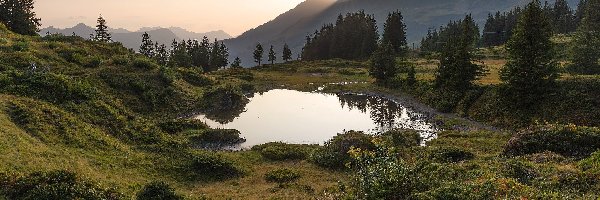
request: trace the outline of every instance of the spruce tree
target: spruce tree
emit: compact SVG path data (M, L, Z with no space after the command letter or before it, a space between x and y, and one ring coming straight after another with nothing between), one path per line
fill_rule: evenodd
M545 94L558 77L558 70L556 62L554 60L553 46L550 39L552 35L552 28L546 15L541 7L539 0L535 0L526 6L521 15L515 28L513 35L507 45L507 50L509 55L507 63L501 71L501 79L505 85L506 90L504 96L511 100L510 105L518 106L520 108L526 108L532 105L539 99L544 97Z
M231 64L231 68L237 69L238 68L242 68L241 65L242 62L240 58L238 57L237 56Z
M95 33L94 39L95 41L104 42L108 42L112 41L110 33L108 33L108 28L106 24L106 21L101 14L97 20L96 31L95 29L96 35Z
M566 0L556 0L556 1L552 10L553 16L554 33L558 33L565 34L571 32L575 29L574 26L574 16L573 11L569 6Z
M253 54L254 61L260 66L263 58L264 50L261 44L259 42L256 46L255 50Z
M478 36L475 35L473 28L476 27L475 23L470 14L468 15L460 23L460 28L457 33L449 35L441 55L440 64L437 70L435 83L437 88L442 88L457 92L463 92L473 87L473 81L477 80L484 72L483 67L474 63L474 57L473 53Z
M140 46L139 53L149 58L150 58L154 57L155 45L151 39L149 34L147 32L144 32L143 36L142 34L142 43Z
M271 45L268 56L268 61L272 63L270 64L274 64L274 61L275 63L277 56L276 58L276 53L275 53L273 45Z
M205 72L217 71L221 65L222 61L221 54L221 49L219 44L217 40L215 39L214 43L212 44L210 56L210 63L208 68L205 68Z
M600 56L600 0L588 0L586 1L582 20L575 35L571 50L572 54L571 62L572 62L571 70L578 73L591 74L600 74L600 66L599 62Z
M574 25L577 27L575 28L579 27L580 24L583 18L584 12L585 14L585 9L587 1L588 0L580 0L580 2L578 4L577 8L575 12L574 21Z
M33 11L34 7L34 0L0 0L0 22L6 25L8 29L16 33L24 35L36 35L39 30L38 28L41 24L40 23L41 19L37 18L35 12Z
M382 43L377 50L373 55L371 59L371 64L369 70L370 76L376 79L376 84L381 85L385 85L392 79L397 76L398 71L394 54L395 52L392 45L389 43Z
M169 56L166 45L164 44L160 44L159 46L158 42L155 42L155 53L154 58L157 63L162 66L164 66L168 64Z
M285 44L284 45L282 55L282 59L286 62L292 59L292 52L287 43Z
M408 46L406 36L406 26L404 22L403 17L400 11L396 11L389 14L386 21L384 25L383 39L382 39L384 43L390 43L397 55L402 57L406 55L408 51Z
M172 43L172 48L169 60L169 66L176 67L191 67L192 65L192 60L190 55L188 54L187 49L187 45L185 41L178 42L174 39Z

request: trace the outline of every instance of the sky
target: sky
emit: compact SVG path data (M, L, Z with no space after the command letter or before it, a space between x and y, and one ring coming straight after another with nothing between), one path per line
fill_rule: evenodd
M304 0L36 0L35 11L38 17L42 19L42 28L52 26L59 28L71 27L81 22L92 26L96 24L96 20L100 14L107 20L109 28L123 28L133 31L137 30L141 27L168 27L172 26L181 27L196 32L203 32L223 30L233 36L239 35L245 31L260 25L293 8Z

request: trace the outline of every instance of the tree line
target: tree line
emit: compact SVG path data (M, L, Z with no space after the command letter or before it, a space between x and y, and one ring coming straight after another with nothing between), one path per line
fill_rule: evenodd
M253 57L255 64L256 62L259 67L261 65L264 58L264 52L265 54L264 48L261 43L257 43L257 44L253 53ZM287 43L283 45L282 56L282 60L286 62L293 59L292 58L292 52ZM267 55L268 61L272 64L274 64L277 60L277 53L275 52L275 48L272 44L269 49L269 51ZM235 58L238 59L239 61L239 58Z

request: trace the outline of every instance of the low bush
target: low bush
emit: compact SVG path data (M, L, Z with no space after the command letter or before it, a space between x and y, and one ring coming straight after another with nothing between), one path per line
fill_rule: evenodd
M273 170L266 173L265 176L265 180L269 182L272 182L280 184L284 184L294 182L298 180L301 176L300 173L290 169L276 169L278 170Z
M192 136L190 140L197 143L206 144L232 145L242 143L246 141L245 139L240 137L241 133L237 130L233 129L206 129L201 134Z
M158 69L160 67L155 62L147 58L141 57L137 57L133 59L131 63L132 67L148 70Z
M99 56L89 56L84 59L82 64L84 67L91 68L95 68L99 67L102 63L103 61L101 57Z
M152 182L148 184L136 195L136 200L183 200L184 198L176 193L173 188L172 188L167 184L163 182Z
M198 177L217 179L231 178L236 177L243 175L243 171L232 162L224 158L220 155L213 153L200 153L202 154L195 155L192 159L191 169L192 169L194 174Z
M600 129L592 127L586 127L570 125L546 125L544 126L540 126L532 127L513 136L504 148L504 154L510 156L517 156L536 153L540 153L546 151L550 151L565 156L579 158L587 157L594 152L600 149Z
M450 163L454 163L472 159L476 156L473 153L457 147L434 147L436 148L432 148L428 149L428 158L436 162Z
M208 126L202 122L198 120L188 119L175 119L173 120L169 120L158 123L158 125L161 129L167 133L172 134L177 134L187 130L200 130L208 128Z
M62 171L42 172L37 172L24 176L17 177L15 176L0 175L0 197L4 196L8 199L12 199L16 200L23 199L38 199L42 200L61 199L104 199L109 200L124 199L123 195L117 192L113 189L100 188L98 184L84 180L76 175L75 173L60 170Z
M372 142L373 136L368 135L362 132L356 131L348 131L348 132L334 136L332 139L325 143L324 147L317 150L313 152L310 159L312 162L322 167L333 169L341 169L345 168L346 164L352 161L351 157L348 152L353 148L364 150L372 150L376 148L374 143Z
M247 97L243 94L240 88L230 85L215 87L208 91L204 93L202 100L202 104L201 109L204 114L209 118L220 123L226 123L230 122L238 116L244 111L246 105L249 101Z
M392 146L397 147L409 147L418 146L422 143L423 139L417 130L390 130L380 135L385 139L383 140L385 140L389 142Z
M502 170L502 173L506 176L510 178L513 178L519 182L523 184L530 184L533 179L537 176L537 174L534 169L535 167L530 163L525 161L513 159L510 159L504 163Z
M288 144L280 142L272 142L252 147L252 150L260 153L264 157L270 160L278 161L289 160L301 160L307 158L310 152L314 150L317 146L312 145Z
M116 55L111 57L111 63L114 65L125 66L130 64L131 60L131 58L125 55Z
M595 173L600 174L600 151L598 151L594 153L589 157L579 162L579 167L586 171L590 171L593 173Z

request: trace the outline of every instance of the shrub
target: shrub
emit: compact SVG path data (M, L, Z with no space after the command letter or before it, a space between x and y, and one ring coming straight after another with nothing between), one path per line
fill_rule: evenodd
M547 125L545 126L539 126L530 128L515 135L510 139L504 150L504 154L510 156L517 156L536 153L540 153L546 151L551 151L559 154L565 156L580 158L585 157L600 149L600 129L596 128L570 125Z
M197 176L217 179L230 178L241 176L243 173L241 169L237 167L234 163L224 158L220 155L212 153L203 153L194 156L192 160L192 164L191 168Z
M408 147L419 146L423 140L423 139L417 130L391 130L386 132L381 135L386 141L390 142L392 146L397 147Z
M467 151L456 147L438 147L436 148L430 148L428 152L428 157L432 160L438 162L450 163L454 163L472 159L475 157L473 153Z
M348 152L353 148L357 148L363 150L372 150L376 148L372 141L373 137L362 132L354 131L348 131L348 132L334 136L332 139L325 143L324 147L315 151L311 156L311 161L319 166L334 169L341 169L345 168L345 164L350 162L351 158Z
M124 66L129 65L131 59L127 56L126 55L123 55L119 56L112 56L111 59L112 64L117 65Z
M287 144L280 142L272 142L252 147L252 151L258 151L264 157L270 160L280 161L285 160L298 160L305 159L308 155L311 150L316 147L308 145L292 144Z
M148 184L137 194L136 199L139 200L183 200L184 198L180 195L176 194L176 193L173 188L172 188L167 184L163 182L152 182Z
M12 45L12 50L15 51L27 51L29 49L29 45L27 41L23 40L20 40L18 41Z
M589 171L600 174L600 151L596 151L598 152L593 153L590 157L583 160L579 162L579 166L584 170Z
M238 116L244 111L246 105L249 101L239 88L231 85L222 86L216 87L206 92L203 96L201 109L206 116L211 119L220 123L226 123L230 122Z
M83 66L89 68L95 68L100 66L101 65L103 61L101 57L99 56L87 56L83 61Z
M84 101L96 98L98 96L98 92L88 83L79 81L67 76L51 73L27 73L12 71L0 73L0 92L17 95L40 99L54 103L80 103Z
M241 133L237 130L233 129L209 129L204 131L199 135L192 136L191 139L192 141L201 143L206 144L231 145L238 144L242 143L246 141L244 138L240 138Z
M170 134L177 134L187 130L199 130L208 128L208 126L202 122L198 120L186 119L175 119L173 120L163 121L158 124L159 127L164 131Z
M89 182L80 178L74 173L67 171L59 170L61 171L43 172L37 172L21 177L12 177L6 176L0 179L0 196L4 195L8 199L38 199L42 200L61 199L103 199L110 200L123 198L122 194L120 194L111 189L100 188L96 183Z
M157 69L160 67L155 62L147 58L139 57L135 58L134 58L131 64L132 66L133 67L141 69L150 70Z
M265 175L265 179L269 182L274 182L280 184L284 184L294 182L298 180L301 176L299 173L293 170L287 169L276 169L278 170L273 170L266 173Z
M519 182L525 184L530 184L531 182L537 175L532 164L524 161L513 159L511 159L504 163L502 170L503 174L509 178L513 178Z

